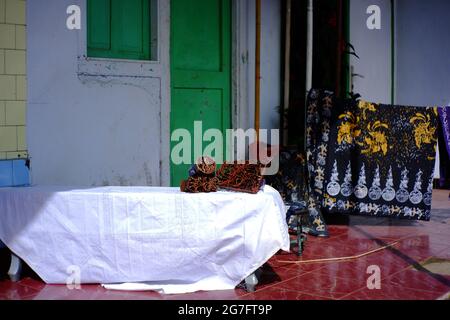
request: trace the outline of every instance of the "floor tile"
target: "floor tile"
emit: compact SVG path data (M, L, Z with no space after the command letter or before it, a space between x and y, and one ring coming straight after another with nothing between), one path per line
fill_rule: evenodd
M247 294L239 298L242 300L324 300L331 299L331 297L327 297L317 296L295 291L288 290L281 288L273 287L275 288L270 288L252 293Z
M12 300L19 300L27 298L34 296L39 293L39 291L35 289L12 282L8 280L5 280L0 282L0 296L5 299Z
M335 299L339 298L359 289L366 285L366 281L361 281L357 279L347 278L339 278L332 275L327 275L318 270L293 279L288 281L283 282L277 285L277 288L282 288L288 290L319 296L329 297Z
M367 288L364 288L354 292L341 298L341 300L434 300L438 298L439 294L435 292L430 292L424 291L414 290L400 286L391 286L387 287L382 285L380 290L375 289L371 290Z
M32 298L35 300L143 300L163 299L162 295L156 292L147 291L149 292L124 291L108 290L98 285L82 285L80 289L69 289L63 285L46 285L37 295Z
M26 278L22 279L18 282L18 283L23 286L29 287L38 291L43 289L46 285L43 281L34 279L29 277Z
M450 280L443 276L431 273L431 272L415 270L416 269L410 269L397 273L389 278L390 283L396 286L400 286L404 288L424 291L435 292L439 293L440 295L450 291Z
M236 289L234 290L227 290L211 291L205 292L207 291L202 291L191 293L186 294L166 295L165 294L164 299L171 300L232 300L237 299L248 293L242 289Z

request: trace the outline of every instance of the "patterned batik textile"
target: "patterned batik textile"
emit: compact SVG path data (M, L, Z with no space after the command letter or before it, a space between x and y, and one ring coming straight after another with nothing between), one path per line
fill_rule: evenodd
M439 151L440 173L439 186L445 188L450 187L450 107L442 107L438 109L440 121L439 134L438 133L439 141Z
M276 189L282 197L286 205L289 209L286 216L288 224L294 229L296 228L296 222L289 219L296 214L296 212L306 209L308 206L308 191L306 161L304 154L300 152L296 148L286 149L281 151L279 157L279 170L277 174L265 177L266 183ZM320 212L316 210L308 210L309 215L306 222L303 226L303 231L316 236L329 236Z
M279 170L276 175L265 176L266 184L270 185L278 191L286 204L297 204L306 209L306 186L305 157L298 150L294 149L288 150L289 149L280 151L279 160Z
M307 155L309 170L314 173L314 180L311 184L316 200L327 212L358 214L424 220L430 220L433 174L436 148L438 117L437 108L382 105L350 99L336 99L332 93L316 90L309 93L308 106L308 120L317 126L308 126L307 142L309 146Z
M306 124L306 155L308 179L307 178L308 203L308 207L311 223L318 232L323 232L327 233L327 228L321 212L323 200L323 184L324 174L323 167L325 166L327 157L327 146L329 141L330 125L334 97L332 92L312 89L308 95L306 107L307 107Z

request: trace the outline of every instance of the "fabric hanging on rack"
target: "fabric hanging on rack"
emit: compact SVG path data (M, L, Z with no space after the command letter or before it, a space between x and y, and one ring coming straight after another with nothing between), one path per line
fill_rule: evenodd
M327 145L329 138L331 115L331 110L334 98L333 93L328 91L322 91L311 89L308 94L307 100L306 129L306 155L308 179L307 187L308 195L308 206L309 216L311 217L316 228L322 229L326 231L327 227L323 219L321 212L323 200L323 190L324 173L323 168L326 164L327 150Z
M446 106L448 107L444 107L438 108L438 111L444 138L446 149L449 156L450 156L450 106Z
M285 148L279 152L279 171L274 175L265 176L265 183L273 187L279 192L285 203L289 205L294 204L306 208L306 174L305 170L306 166L306 162L302 153L295 148Z
M436 149L438 118L437 108L384 105L350 99L337 99L331 92L312 90L308 96L307 141L307 157L309 170L313 175L313 190L320 205L327 211L331 212L395 217L422 220L430 220L430 215L434 164Z
M308 192L306 160L304 154L297 149L288 147L280 151L279 158L279 170L276 175L265 176L265 183L275 188L283 198L285 205L289 208L286 216L288 224L295 229L295 221L290 225L290 217L297 212L308 208ZM320 236L324 237L328 236L328 232L327 227L320 212L313 207L308 210L308 217L307 224L303 226L303 231L315 236Z
M438 143L439 142L440 173L439 186L445 188L450 187L450 107L442 107L438 109L439 116L440 120L439 135Z

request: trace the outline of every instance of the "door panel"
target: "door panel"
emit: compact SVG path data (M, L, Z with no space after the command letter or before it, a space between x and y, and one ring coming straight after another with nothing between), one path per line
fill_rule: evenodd
M194 138L194 121L202 121L203 132L211 127L223 131L230 127L230 118L231 100L230 96L231 76L231 24L230 0L171 0L171 127L171 131L180 128L187 129L191 134L192 142ZM171 163L171 186L179 186L182 179L185 179L188 175L189 164L175 165ZM191 152L191 163L194 163L194 150L192 145ZM178 142L171 142L172 149ZM209 143L203 143L203 147Z

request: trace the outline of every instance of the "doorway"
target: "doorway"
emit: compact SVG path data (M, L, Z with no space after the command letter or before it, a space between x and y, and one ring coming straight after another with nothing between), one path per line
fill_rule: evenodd
M352 52L352 48L349 43L349 0L313 0L313 51L312 74L312 88L331 90L339 97L348 97L351 90L350 86L350 79L349 56ZM289 104L284 116L283 124L287 129L288 138L287 142L289 146L295 146L302 150L304 149L304 134L305 130L304 123L306 91L305 87L307 16L307 1L299 1L291 0L291 30L289 38L283 41L290 41L289 84L290 89L289 96ZM287 0L283 0L283 17L286 17L286 6Z
M231 125L231 0L171 0L171 38L170 42L171 76L171 105L170 128L172 133L177 129L185 129L190 133L191 141L194 142L194 121L201 121L201 134L208 129L219 129L224 133ZM174 164L171 158L170 172L171 176L171 186L179 186L181 181L187 177L190 164ZM190 163L194 163L194 150L192 142L190 148ZM171 150L181 141L171 141Z

